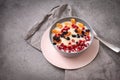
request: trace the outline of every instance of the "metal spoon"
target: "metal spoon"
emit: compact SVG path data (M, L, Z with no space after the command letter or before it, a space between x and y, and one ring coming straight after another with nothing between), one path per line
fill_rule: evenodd
M111 44L104 40L99 37L98 36L96 32L92 29L93 33L95 37L96 38L104 44L109 48L117 53L119 53L120 52L120 48L115 46L116 45Z

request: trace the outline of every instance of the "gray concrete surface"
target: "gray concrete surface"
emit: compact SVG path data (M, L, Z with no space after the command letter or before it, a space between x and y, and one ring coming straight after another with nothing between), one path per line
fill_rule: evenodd
M96 30L100 37L114 44L119 47L120 47L120 0L70 0L0 0L0 80L64 80L64 78L67 80L70 78L65 78L65 71L55 67L48 63L43 56L43 55L29 45L24 41L24 35L28 29L29 28L31 27L38 21L53 7L59 4L68 3L75 7L80 13L79 15L85 20ZM117 65L113 67L117 69L118 73L120 73L120 54L117 54L112 51L101 43L101 45L100 45L104 51L103 52L107 54ZM87 79L96 80L105 80L103 79L95 79L91 77ZM108 80L113 80L109 78L108 78ZM100 74L95 74L97 75L92 75L95 76ZM101 74L104 73L105 72L101 72ZM117 76L118 78L116 79L120 78L119 76ZM76 80L79 79L78 77Z

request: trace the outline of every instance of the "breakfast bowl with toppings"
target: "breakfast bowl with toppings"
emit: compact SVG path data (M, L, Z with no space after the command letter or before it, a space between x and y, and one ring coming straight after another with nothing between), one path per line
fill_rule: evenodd
M87 50L93 41L94 35L93 35L91 27L84 21L83 20L76 17L65 17L67 18L63 18L55 22L52 26L50 30L49 36L50 34L50 40L56 50L61 54L65 56L70 57L76 56L82 53Z

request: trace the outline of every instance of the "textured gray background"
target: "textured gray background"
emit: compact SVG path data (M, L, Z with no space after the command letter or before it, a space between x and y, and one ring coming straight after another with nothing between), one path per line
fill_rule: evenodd
M72 79L64 76L69 76L69 72L67 75L65 71L55 67L48 63L45 59L42 54L41 54L36 50L27 44L24 40L24 35L28 29L32 26L38 21L53 7L62 3L68 3L75 7L80 14L77 14L80 16L85 20L96 30L100 37L114 44L120 48L120 0L0 0L0 80L33 80L37 79L42 80L64 80L64 77L66 80L70 79L68 80ZM102 52L106 55L115 62L116 65L111 69L116 69L118 70L113 70L120 74L120 54L116 54L112 51L102 44L100 44L100 51L102 48ZM100 78L102 79L92 78L93 77L100 75L96 73L95 75L91 74L93 75L87 79L83 79L86 80L111 80L116 78L111 78L109 77L105 79ZM115 76L112 77L118 77L115 79L120 79L119 75ZM101 74L105 75L103 70L100 74L101 76ZM81 73L77 78L82 76Z

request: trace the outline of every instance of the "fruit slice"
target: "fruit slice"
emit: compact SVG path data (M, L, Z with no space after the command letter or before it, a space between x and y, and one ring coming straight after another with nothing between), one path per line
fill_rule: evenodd
M61 29L63 27L61 23L57 23L56 26Z
M54 29L53 28L52 33L57 34L61 33L60 32L60 31Z
M78 21L78 26L81 28L85 27L84 26L84 24L79 22Z
M79 34L82 34L82 30L78 28L77 31Z
M69 22L64 22L65 26L71 27L71 23Z
M71 19L71 23L74 24L76 23L76 20L75 19Z

